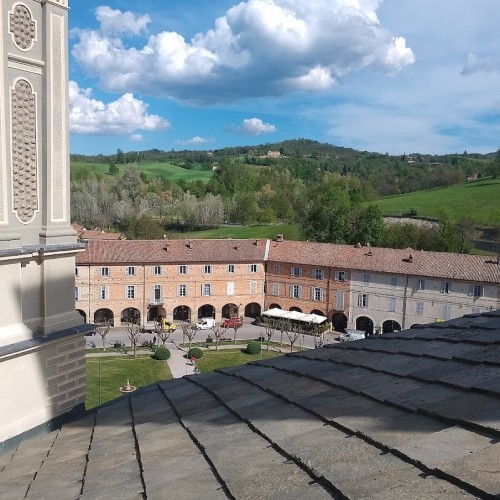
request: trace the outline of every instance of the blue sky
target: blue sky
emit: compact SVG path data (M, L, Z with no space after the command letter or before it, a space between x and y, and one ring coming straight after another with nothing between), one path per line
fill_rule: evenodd
M227 0L143 0L134 3L129 0L70 0L69 24L71 153L91 154L150 149L214 149L238 145L251 145L297 138L307 138L346 147L391 154L420 153L491 152L500 148L500 36L498 32L499 0L246 0L239 2Z

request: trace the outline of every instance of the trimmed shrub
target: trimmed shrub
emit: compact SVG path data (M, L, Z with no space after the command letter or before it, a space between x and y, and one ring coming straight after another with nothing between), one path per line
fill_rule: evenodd
M187 356L188 359L192 358L201 359L203 356L203 352L200 348L194 347L188 351Z
M261 351L261 344L258 342L254 340L250 340L247 345L246 352L249 354L259 354Z
M156 348L155 353L154 355L155 359L162 360L167 360L169 359L171 354L169 350L169 349L166 348L161 346Z

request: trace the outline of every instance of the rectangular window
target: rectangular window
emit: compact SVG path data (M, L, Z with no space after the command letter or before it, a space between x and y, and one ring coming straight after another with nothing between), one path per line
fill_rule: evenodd
M324 279L325 274L323 269L313 269L312 276L313 278L318 279Z
M160 266L153 266L152 269L152 273L154 276L158 276L162 274L162 267Z
M302 287L298 285L291 285L290 288L290 297L293 298L301 298L302 292Z
M204 265L202 269L203 269L203 273L206 274L211 274L212 270L212 266L210 265Z
M109 287L107 286L100 286L98 292L98 296L99 300L109 300Z
M450 320L451 318L451 305L444 305L443 308L442 316L444 320Z
M322 301L324 293L322 288L318 287L313 287L311 290L311 299L314 301Z
M230 273L234 273L235 271L235 265L233 264L228 264L227 267L227 272Z
M344 310L344 291L340 290L338 290L336 294L336 309L340 311Z
M336 271L335 274L335 281L346 281L346 272L344 271Z
M272 286L272 295L277 296L281 295L280 294L280 283L273 283Z
M469 293L468 295L475 298L482 297L484 294L484 287L480 285L473 284L469 284Z
M257 273L257 264L250 264L248 267L249 273Z
M388 305L388 311L391 312L395 312L396 310L396 299L394 298L389 298Z
M273 270L275 275L279 275L280 273L280 265L278 264L274 264Z
M126 287L126 298L129 299L134 299L136 296L136 288L134 285L130 285Z
M185 284L179 284L181 285L177 285L177 296L182 297L188 296L187 295L187 285Z
M249 293L252 294L256 294L257 292L257 282L255 281L251 281L249 284Z
M100 270L100 276L103 277L109 277L111 275L110 268L108 267L101 267Z
M425 281L424 279L420 279L418 283L418 290L425 290Z
M369 307L368 306L368 295L366 294L358 294L358 307L365 308Z
M204 296L208 296L212 295L212 288L211 284L207 283L206 283L202 285L202 295Z
M152 291L151 298L151 303L154 304L159 304L163 303L162 296L162 289L161 285L153 285L152 288L151 293Z
M80 271L79 267L75 267L75 276L78 277L80 276Z
M178 268L178 274L188 274L188 266L186 265L179 265Z
M227 282L227 295L234 295L235 291L235 286L234 282Z
M75 300L78 301L82 299L82 291L81 287L75 287Z
M441 287L441 293L451 293L451 282L442 282Z
M291 269L291 276L297 277L301 277L303 273L302 270L302 268L297 266L292 266Z
M416 302L416 315L419 316L423 316L424 312L424 303L425 302L420 301Z
M133 266L127 266L125 270L125 274L128 276L135 276L136 274L136 268Z
M363 282L365 286L368 286L370 282L370 275L368 274L364 274L363 277Z
M397 277L395 276L391 276L390 281L390 286L392 287L396 287L397 285Z

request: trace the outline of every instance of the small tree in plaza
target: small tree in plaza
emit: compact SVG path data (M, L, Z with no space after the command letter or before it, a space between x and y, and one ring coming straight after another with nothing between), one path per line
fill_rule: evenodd
M141 327L139 324L135 323L131 320L127 320L126 327L127 335L131 342L131 347L133 347L134 357L136 357L136 351L137 345L142 335Z
M102 349L105 350L105 338L108 333L109 333L110 327L110 322L106 319L104 322L96 324L96 327L95 332L101 336L102 342Z
M188 338L189 344L189 350L191 349L191 345L194 338L197 332L197 328L195 324L187 323L182 323L181 326L183 333L184 336Z
M153 329L153 331L161 341L162 343L162 347L164 347L167 341L172 333L172 331L170 331L163 329L160 322L156 321L155 321Z
M216 341L216 351L218 351L218 345L220 340L225 334L227 329L223 328L220 324L215 324L212 328L213 333Z
M312 334L314 338L314 344L315 348L317 348L321 347L324 343L324 337L325 333L323 328L319 325L315 325L311 333L313 333Z
M265 332L267 339L267 351L269 351L270 342L273 335L275 334L276 330L276 321L271 318L267 317L263 317L263 320L265 328Z
M298 325L294 325L289 322L286 322L287 324L285 331L290 343L290 352L293 352L293 346L295 343L300 337L300 335L304 333L304 330Z
M237 332L240 327L240 325L233 321L232 328L234 331L234 342L236 345L236 336Z

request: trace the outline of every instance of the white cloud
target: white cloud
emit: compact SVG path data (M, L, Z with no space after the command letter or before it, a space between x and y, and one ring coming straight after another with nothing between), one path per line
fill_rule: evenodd
M187 40L179 33L164 31L151 36L144 46L126 46L120 38L110 36L125 33L140 33L146 29L149 18L102 7L98 11L98 19L101 23L100 30L72 30L78 39L72 49L72 54L80 66L90 75L99 79L99 84L103 89L118 92L134 92L200 103L230 101L246 97L275 96L297 91L309 92L329 89L337 79L369 67L385 73L393 73L414 62L414 56L403 37L393 35L380 24L376 13L382 0L246 0L228 9L224 15L215 20L213 29Z
M264 123L261 119L255 117L248 119L244 119L241 125L235 128L236 130L245 135L255 135L253 136L277 132L276 126L268 123Z
M462 75L470 75L477 72L500 72L500 58L480 57L475 54L469 53L467 61L462 70Z
M142 101L137 99L130 93L126 93L114 101L107 104L92 98L91 89L80 89L77 83L70 81L69 88L70 128L71 132L82 134L115 135L120 134L129 134L137 130L155 131L167 129L171 126L166 119L156 115L147 114L148 105Z
M147 25L152 21L148 15L138 16L129 11L123 13L119 10L114 10L107 6L100 6L96 8L96 17L100 24L101 31L108 35L130 34L134 35L138 35L147 29Z
M191 145L193 146L197 146L209 143L212 143L216 141L212 138L204 138L199 136L195 136L190 139L179 141L177 142L180 144L187 146Z
M145 139L144 138L141 134L133 134L129 137L129 141L130 140L134 142L141 142Z

